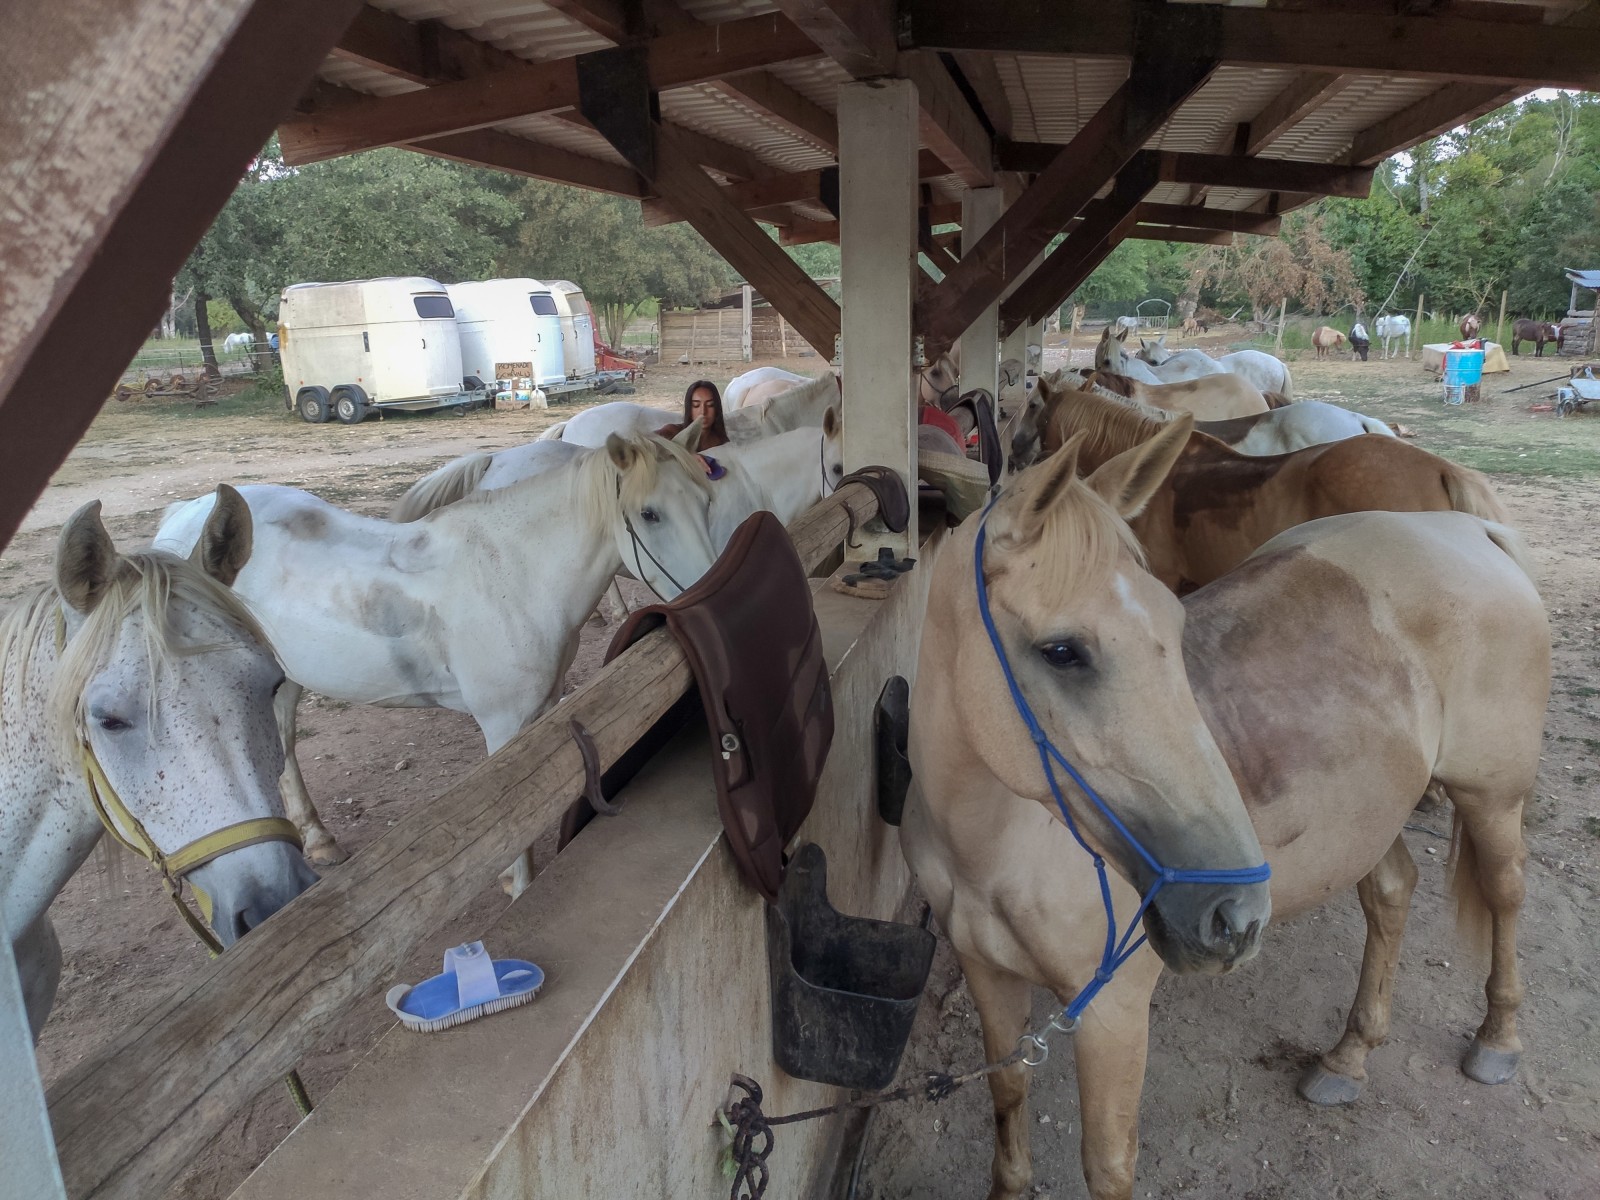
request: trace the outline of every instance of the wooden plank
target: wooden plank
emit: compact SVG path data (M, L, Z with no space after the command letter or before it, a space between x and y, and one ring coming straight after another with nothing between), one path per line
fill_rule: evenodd
M1300 75L1261 109L1245 126L1235 153L1251 156L1256 155L1318 108L1342 91L1354 80L1352 76L1323 72L1305 72Z
M1283 160L1207 154L1158 152L1160 179L1167 182L1205 184L1211 186L1364 198L1370 193L1372 168Z
M392 145L495 125L520 117L578 106L576 57L540 63L527 63L414 92L388 97L375 97L330 113L312 113L286 122L279 131L285 162L298 165L384 145ZM690 85L732 74L813 55L816 49L790 21L776 13L665 34L645 44L650 85L658 90Z
M142 1200L162 1193L203 1147L257 1092L293 1066L352 1002L391 980L395 964L490 885L510 859L553 826L582 787L583 767L567 725L577 719L589 729L608 770L693 683L678 644L662 630L647 636L436 800L411 812L372 845L296 900L137 1020L124 1026L98 1056L75 1067L51 1089L51 1117L69 1191L80 1200ZM877 514L875 497L862 485L850 484L806 513L789 530L808 572L834 551L848 531Z
M936 346L955 340L982 311L998 299L1006 287L1129 160L1209 76L1214 66L1151 58L1136 60L1129 78L1056 155L1027 190L940 285L935 302L918 315L918 327Z
M618 0L544 0L544 4L566 16L577 24L614 43L621 43L629 40L637 31L637 16L630 22L630 6Z
M780 245L786 246L839 241L840 231L838 221L812 221L800 220L780 233ZM937 204L926 206L931 225L951 224L960 221L961 207L959 202L942 202Z
M421 153L473 165L483 166L523 176L631 198L642 198L648 193L641 179L631 168L495 130L484 129L411 143L405 148Z
M1277 8L1206 5L1160 5L1155 10L1141 0L1058 0L1044 19L1034 4L974 5L968 0L920 0L902 13L902 45L939 50L979 50L1008 53L1133 57L1141 25L1154 18L1172 27L1194 56L1230 63L1345 73L1500 83L1526 89L1545 86L1600 90L1600 31L1494 19L1496 5L1484 5L1460 15L1373 13L1355 19L1337 6L1296 11Z
M1377 122L1356 134L1346 158L1356 166L1371 166L1418 143L1478 117L1516 98L1519 92L1507 90L1497 85L1469 84L1451 84L1422 98L1415 103Z
M0 43L0 158L7 184L0 261L9 296L0 313L0 545L8 539L91 420L169 301L169 283L226 200L281 113L288 111L357 7L353 0L143 0L118 6L113 20L102 0L59 0L29 9L24 27Z
M1138 206L1138 219L1141 225L1170 225L1191 228L1274 236L1280 231L1281 221L1277 216L1231 211L1192 205L1173 205L1144 202Z
M1127 239L1167 242L1174 242L1207 245L1233 245L1237 235L1229 232L1195 228L1186 228L1173 226L1136 224L1126 235Z
M994 181L992 141L938 56L912 51L899 56L896 73L916 84L920 110L919 133L922 143L929 147L960 176L967 188L989 187Z
M900 50L893 27L895 13L893 0L776 0L776 6L802 29L814 44L856 79L893 74Z
M1011 137L1013 118L1009 98L992 56L974 52L955 52L952 57L966 82L978 99L982 114L993 134L1004 137Z
M767 117L790 133L831 154L836 154L838 142L837 124L833 116L769 72L754 71L731 78L713 81L709 86L734 98L752 105Z

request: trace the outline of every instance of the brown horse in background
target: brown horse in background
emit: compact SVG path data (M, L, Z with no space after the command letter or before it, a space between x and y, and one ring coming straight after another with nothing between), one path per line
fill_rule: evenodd
M1313 332L1311 340L1316 352L1315 357L1319 359L1324 357L1331 351L1342 347L1346 340L1345 335L1340 331L1325 325L1319 327Z
M1506 511L1484 476L1393 437L1368 434L1277 455L1243 455L1204 433L1190 432L1187 443L1159 490L1129 524L1147 552L1149 571L1179 595L1219 578L1280 532L1320 517L1371 510L1411 512L1455 510L1501 524L1509 522ZM1152 420L1123 405L1104 401L1058 406L1043 434L1043 452L1051 455L1076 434L1084 434L1078 453L1080 467L1088 473L1117 455L1147 441L1175 423Z
M1519 354L1520 342L1526 340L1533 341L1535 345L1535 357L1542 357L1544 345L1548 342L1555 342L1558 352L1562 345L1564 335L1560 327L1552 323L1523 318L1514 322L1511 343L1511 349L1514 356Z

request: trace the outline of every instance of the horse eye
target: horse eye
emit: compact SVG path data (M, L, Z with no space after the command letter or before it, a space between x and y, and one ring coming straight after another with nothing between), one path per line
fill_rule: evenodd
M1087 657L1079 646L1073 642L1064 640L1047 643L1039 647L1040 656L1051 666L1062 669L1088 666Z
M102 730L113 733L126 730L131 727L130 723L122 718L110 715L95 717L96 722Z
M842 476L843 472L842 464L835 464L832 468L832 473L837 476Z
M645 522L653 524L659 522L660 518L658 512L653 508L646 508L641 511L641 517Z

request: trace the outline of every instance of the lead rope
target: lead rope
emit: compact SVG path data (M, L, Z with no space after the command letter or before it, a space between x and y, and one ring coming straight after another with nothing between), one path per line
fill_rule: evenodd
M1044 777L1070 834L1094 863L1106 919L1106 939L1100 963L1091 981L1041 1027L1022 1036L1012 1054L960 1074L930 1073L922 1083L909 1083L828 1106L778 1117L766 1117L761 1111L761 1089L752 1079L734 1074L731 1087L746 1093L718 1113L719 1122L734 1135L728 1154L735 1172L729 1200L761 1200L768 1180L765 1160L773 1148L771 1128L903 1100L919 1094L936 1103L964 1084L1018 1064L1034 1069L1048 1060L1051 1033L1074 1034L1088 1005L1146 940L1143 934L1133 939L1145 912L1163 887L1172 883L1219 884L1255 884L1270 880L1270 865L1233 869L1177 869L1162 866L1053 744L1027 702L1008 661L992 615L983 568L988 518L1000 496L997 490L981 515L973 557L979 613L1016 708L1039 754ZM1085 841L1066 803L1053 766L1058 765L1156 875L1156 880L1142 899L1120 940L1105 860Z

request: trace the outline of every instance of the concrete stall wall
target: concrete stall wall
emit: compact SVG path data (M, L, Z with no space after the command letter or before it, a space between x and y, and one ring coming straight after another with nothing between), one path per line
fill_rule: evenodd
M764 904L739 878L721 836L709 770L707 731L696 721L625 790L623 814L594 821L483 936L492 952L533 958L549 973L545 992L532 1004L431 1036L393 1029L235 1194L237 1200L320 1193L376 1200L507 1200L534 1197L714 1196L727 1193L719 1162L725 1139L713 1122L734 1071L751 1075L766 1089L765 1111L774 1115L832 1103L839 1090L788 1078L771 1059ZM894 829L878 819L873 785L872 712L886 678L914 671L928 573L924 566L901 581L888 601L872 602L839 595L819 582L815 603L832 675L836 732L817 802L799 838L820 844L828 855L830 900L843 912L882 918L907 917L911 884ZM844 1125L838 1117L781 1129L770 1161L774 1196L811 1196L831 1177ZM850 558L871 557L876 543L853 549Z

